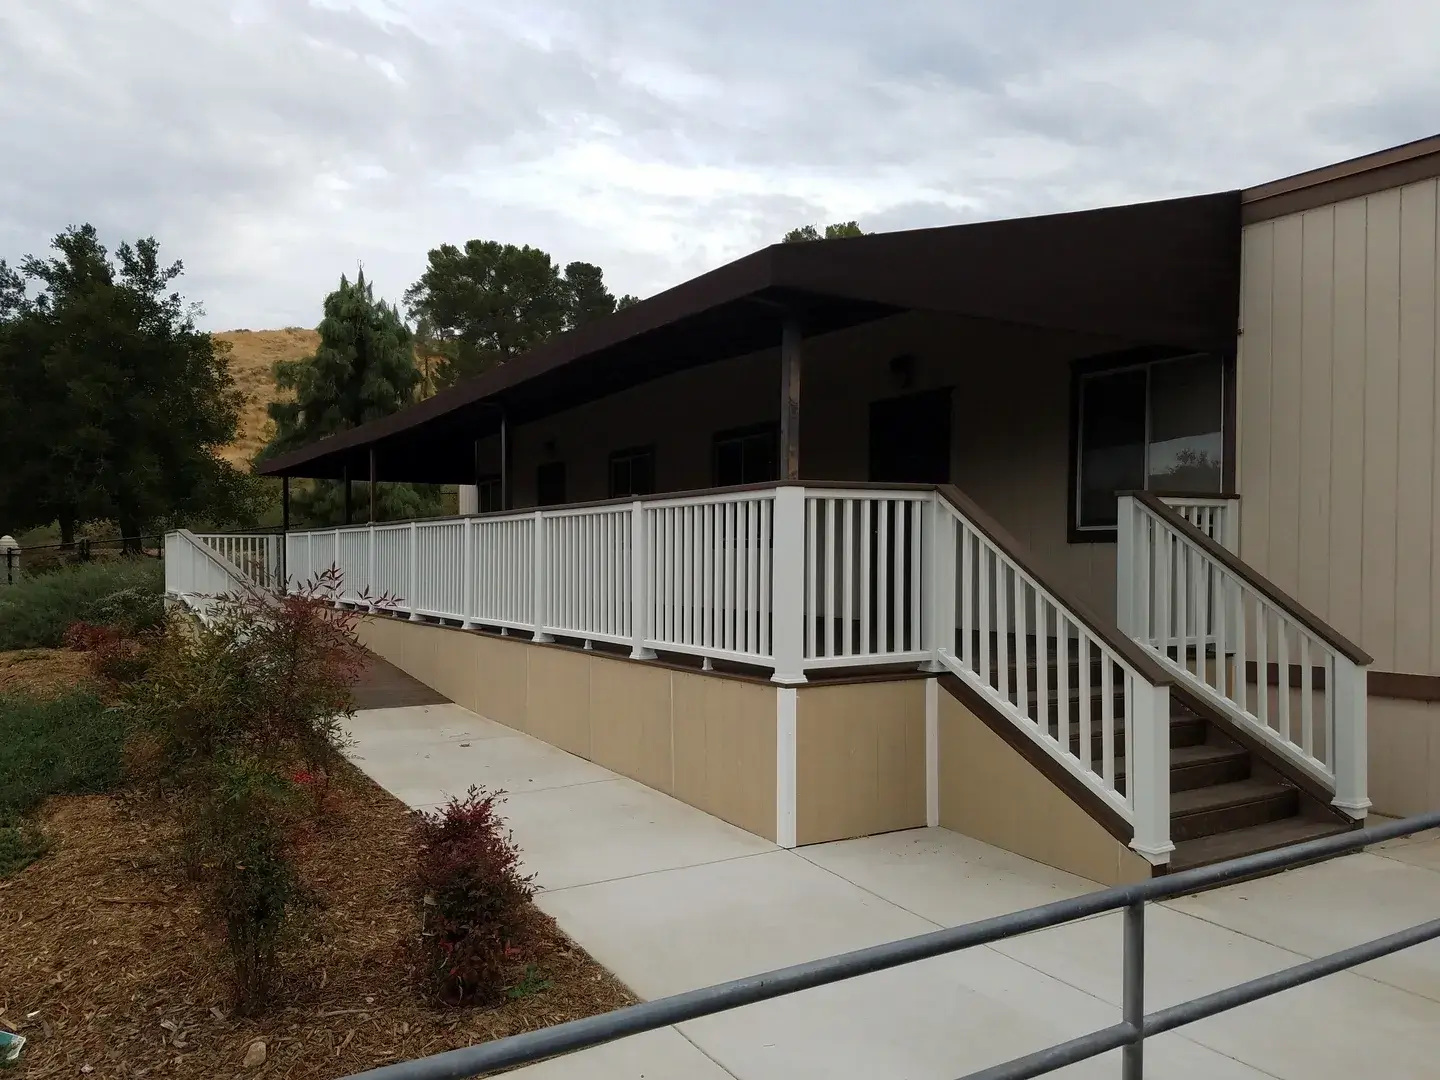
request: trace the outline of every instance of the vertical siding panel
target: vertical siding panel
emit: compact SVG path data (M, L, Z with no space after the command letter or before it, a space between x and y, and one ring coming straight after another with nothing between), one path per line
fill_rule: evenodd
M1331 465L1332 355L1334 324L1334 207L1325 207L1303 215L1303 303L1302 350L1304 358L1300 390L1300 473L1298 514L1298 599L1323 617L1328 617L1330 599L1329 574L1329 545Z
M1299 214L1277 220L1274 233L1272 359L1270 390L1270 488L1268 505L1270 546L1266 574L1285 591L1297 593L1299 531L1303 298L1303 219Z
M1431 625L1431 652L1425 673L1440 674L1440 599L1433 595L1440 582L1440 431L1435 430L1440 427L1440 375L1435 378L1433 413L1436 423L1431 432L1432 500L1432 520L1429 544L1431 551L1431 594L1429 598ZM1434 323L1435 362L1440 363L1440 272L1437 272L1434 292L1432 296ZM1440 266L1440 213L1437 213L1436 231L1432 239L1436 253L1437 266ZM1437 202L1440 202L1440 182L1437 182Z
M1245 509L1241 516L1243 557L1264 573L1267 566L1270 538L1268 510L1270 493L1270 385L1272 358L1272 292L1274 269L1274 223L1266 223L1248 228L1244 234L1242 280L1244 319L1238 364L1239 393L1244 406L1241 418L1244 428L1238 445L1243 446L1237 465L1238 482Z
M1399 351L1397 437L1398 464L1396 518L1395 667L1406 672L1427 672L1431 653L1431 626L1432 492L1434 451L1436 182L1431 181L1402 188L1400 210Z
M1396 513L1398 469L1396 428L1399 388L1400 192L1389 191L1367 197L1366 294L1366 368L1363 501L1362 640L1380 668L1392 667L1395 653Z
M1328 620L1349 638L1359 641L1362 633L1362 601L1365 385L1366 237L1366 210L1364 200L1355 200L1336 205L1334 232L1334 335L1332 363L1330 574Z

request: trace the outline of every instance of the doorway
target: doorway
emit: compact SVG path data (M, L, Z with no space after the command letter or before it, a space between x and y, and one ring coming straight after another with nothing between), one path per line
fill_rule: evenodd
M947 387L873 402L870 406L869 427L869 478L871 482L941 484L949 482L951 451L951 389Z

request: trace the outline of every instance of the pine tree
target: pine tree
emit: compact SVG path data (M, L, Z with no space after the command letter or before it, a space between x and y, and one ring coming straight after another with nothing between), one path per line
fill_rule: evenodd
M291 398L270 404L268 410L275 425L275 436L256 458L264 460L400 410L414 401L422 378L415 361L413 337L395 307L375 298L372 284L365 280L362 269L353 282L343 275L337 288L326 297L318 330L321 340L314 356L274 364L275 386ZM292 508L298 523L327 524L343 518L343 485L333 481L317 481L296 491ZM376 496L380 518L414 517L439 512L439 488L382 484ZM368 484L356 484L356 507L367 505Z

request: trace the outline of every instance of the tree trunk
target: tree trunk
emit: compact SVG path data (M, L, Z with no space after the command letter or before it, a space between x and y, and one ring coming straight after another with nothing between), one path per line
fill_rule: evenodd
M131 555L140 554L143 547L143 540L141 536L141 526L135 519L124 514L119 520L122 542L122 554Z
M73 547L75 542L76 518L72 511L62 511L58 517L62 546L67 550Z

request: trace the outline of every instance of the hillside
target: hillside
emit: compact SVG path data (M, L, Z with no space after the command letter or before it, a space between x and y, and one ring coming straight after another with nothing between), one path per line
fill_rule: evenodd
M230 370L237 387L244 392L246 399L242 410L237 438L221 455L233 464L247 466L251 457L267 440L269 419L266 408L277 396L272 375L272 366L278 360L289 360L313 354L319 343L319 335L313 330L292 327L278 330L236 330L213 333L214 338L231 346L229 357Z

